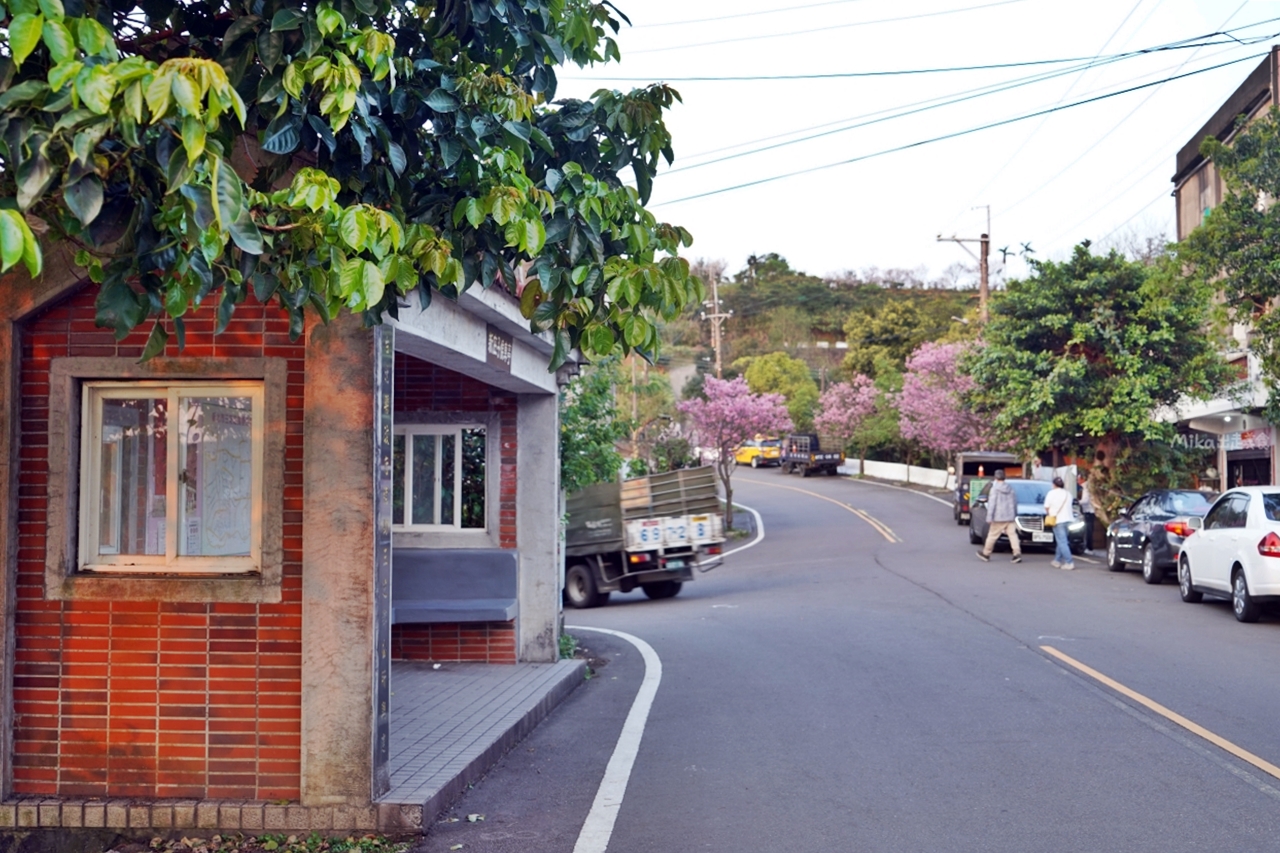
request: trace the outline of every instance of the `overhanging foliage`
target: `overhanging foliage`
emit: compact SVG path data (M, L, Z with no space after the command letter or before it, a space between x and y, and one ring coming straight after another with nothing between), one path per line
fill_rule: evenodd
M665 85L554 103L557 66L615 59L620 12L589 0L142 0L0 0L11 55L0 70L0 262L5 270L22 261L34 276L42 264L31 221L82 247L77 260L100 286L98 319L121 336L154 318L145 358L163 350L171 328L182 343L184 316L212 300L220 331L249 293L280 303L300 335L307 309L327 320L343 309L363 314L370 324L397 313L398 299L416 288L426 302L435 291L452 297L474 282L516 289L518 266L527 265L521 305L533 328L555 333L554 368L576 346L591 355L656 347L655 316L673 317L703 294L677 252L692 241L684 229L658 222L644 207L659 160L673 157L662 114L679 96Z

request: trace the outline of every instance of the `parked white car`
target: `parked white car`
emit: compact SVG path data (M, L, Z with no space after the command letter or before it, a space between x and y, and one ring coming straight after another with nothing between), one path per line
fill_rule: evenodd
M1178 564L1178 578L1182 600L1191 603L1200 602L1205 594L1231 599L1236 619L1242 622L1257 621L1263 603L1280 599L1280 486L1234 488L1218 498L1202 519L1192 518L1187 522L1194 532L1183 542Z

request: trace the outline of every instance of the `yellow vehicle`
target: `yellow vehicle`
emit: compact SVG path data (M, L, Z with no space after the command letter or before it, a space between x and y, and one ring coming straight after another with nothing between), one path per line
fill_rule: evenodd
M779 465L781 460L781 442L779 438L758 436L743 443L734 453L736 464L749 465L753 468Z

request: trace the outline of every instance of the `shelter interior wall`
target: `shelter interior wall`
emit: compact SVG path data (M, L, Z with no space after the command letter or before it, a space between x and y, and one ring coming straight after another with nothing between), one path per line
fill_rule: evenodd
M425 413L468 413L496 415L499 421L499 496L497 518L499 547L510 550L517 547L516 515L517 473L517 396L462 374L397 351L395 365L394 407L397 420L420 417ZM392 626L392 655L397 660L478 661L493 663L516 663L514 622L499 623L448 623L413 625L397 624Z

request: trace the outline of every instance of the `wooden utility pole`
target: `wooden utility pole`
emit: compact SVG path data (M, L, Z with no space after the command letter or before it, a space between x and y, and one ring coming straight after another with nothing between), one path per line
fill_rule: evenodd
M989 264L990 242L990 206L986 204L987 218L987 230L977 238L959 238L954 235L950 237L943 237L940 233L936 239L940 242L955 242L978 261L980 278L979 285L979 323L985 325L989 318ZM979 243L979 255L975 255L965 243Z
M703 305L709 310L702 312L702 318L711 321L711 332L712 344L715 356L715 372L718 379L722 378L722 322L732 316L732 312L722 312L718 292L718 277L711 280L711 299Z

